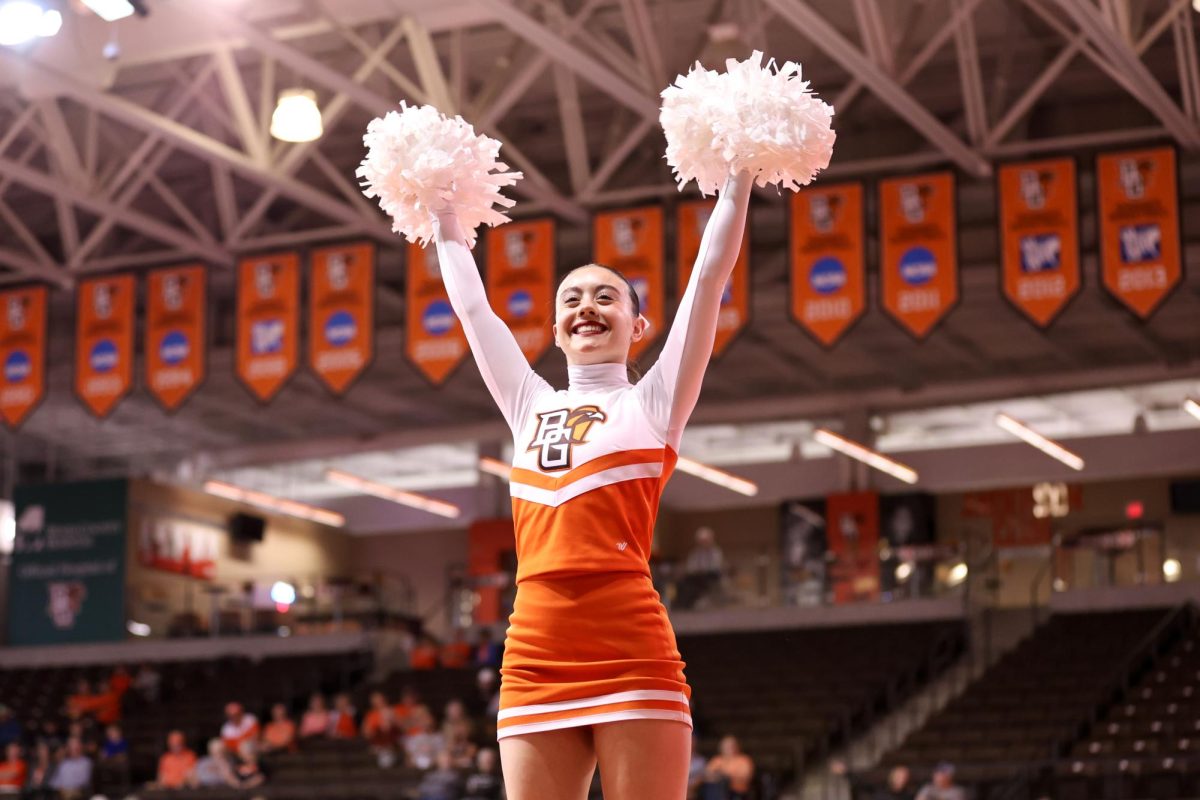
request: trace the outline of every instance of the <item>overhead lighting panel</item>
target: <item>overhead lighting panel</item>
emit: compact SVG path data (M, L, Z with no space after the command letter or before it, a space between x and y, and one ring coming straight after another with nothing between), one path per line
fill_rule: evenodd
M720 469L689 458L680 456L677 461L676 466L677 470L746 496L755 497L759 491L756 483Z
M0 0L0 46L18 46L39 38L47 38L56 35L62 27L62 17L59 11L45 8L39 3L28 0Z
M330 482L409 507L447 518L455 519L461 516L461 510L457 505L424 495L399 489L337 469L328 469L325 474L326 479Z
M510 480L512 467L504 462L494 458L486 456L480 456L478 466L480 471L500 478L504 480Z
M102 19L109 22L116 21L133 15L137 10L131 0L81 0L89 9Z
M909 484L915 484L918 480L918 473L911 468L863 445L841 436L823 427L815 431L813 435L814 440L836 451Z
M1084 461L1081 457L1054 441L1044 436L1018 420L1000 411L995 417L995 422L997 426L1014 435L1053 458L1076 470L1082 470L1084 466Z
M1183 405L1183 409L1198 420L1200 420L1200 402L1190 397L1185 399Z
M346 518L339 513L309 505L301 502L279 497L258 491L215 480L209 480L204 485L204 491L210 494L270 511L307 520L334 527L344 527Z

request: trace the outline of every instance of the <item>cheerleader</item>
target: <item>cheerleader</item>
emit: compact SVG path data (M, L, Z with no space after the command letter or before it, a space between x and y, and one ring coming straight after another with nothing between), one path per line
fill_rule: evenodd
M586 264L566 274L555 292L553 335L568 364L568 387L557 390L532 370L511 332L491 308L471 251L477 225L505 221L494 205L511 206L497 191L520 176L495 161L499 145L428 107L394 112L368 128L369 154L358 174L409 239L435 240L443 282L485 383L509 427L514 451L511 489L517 558L517 592L504 652L497 732L509 800L584 800L598 764L606 800L684 800L691 750L690 690L668 616L651 582L648 560L660 496L676 462L683 429L697 401L713 345L723 291L738 258L752 184L807 182L828 160L830 109L807 95L795 65L763 69L757 54L746 62L729 62L726 76L698 68L664 92L663 124L668 138L668 157L683 182L695 178L704 192L720 189L694 267L657 361L636 384L628 379L629 348L647 333L639 296L624 275L604 265Z

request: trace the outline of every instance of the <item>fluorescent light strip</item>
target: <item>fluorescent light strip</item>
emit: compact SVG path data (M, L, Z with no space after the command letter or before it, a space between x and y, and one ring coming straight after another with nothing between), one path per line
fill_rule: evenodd
M478 464L479 470L483 472L500 478L504 480L510 480L512 467L509 464L494 458L486 456L480 456Z
M1182 409L1200 421L1200 402L1190 397L1184 400Z
M84 5L86 6L102 19L108 22L112 22L135 14L135 7L127 0L83 0Z
M409 507L447 518L454 519L461 517L461 510L457 505L413 492L402 490L336 469L328 469L324 477L330 482Z
M1053 458L1076 470L1083 470L1084 462L1082 458L1012 417L1000 411L995 418L995 423L1004 430L1014 435Z
M918 480L918 473L911 468L862 445L823 428L818 428L813 434L814 440L834 450L909 484L915 484Z
M344 527L346 518L341 514L296 501L278 497L262 492L241 487L221 481L209 480L204 485L204 489L207 493L271 511L335 527Z
M682 456L677 459L676 470L694 476L743 495L752 497L757 495L758 487L756 483L722 470Z

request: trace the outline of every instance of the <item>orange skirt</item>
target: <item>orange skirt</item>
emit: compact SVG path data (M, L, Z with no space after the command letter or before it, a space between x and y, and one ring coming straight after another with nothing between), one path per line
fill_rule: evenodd
M546 579L525 579L519 584L505 644L498 721L498 737L635 719L669 719L691 726L690 694L673 631L663 605L648 576L636 573L597 573Z

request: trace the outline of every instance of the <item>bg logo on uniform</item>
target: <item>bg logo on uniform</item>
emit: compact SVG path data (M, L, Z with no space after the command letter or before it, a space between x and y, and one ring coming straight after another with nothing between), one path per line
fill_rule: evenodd
M559 409L538 414L538 428L526 451L539 450L539 467L547 471L560 470L570 468L572 461L572 449L574 445L584 443L588 433L593 424L606 422L607 417L599 407L594 405L587 405L572 409Z

